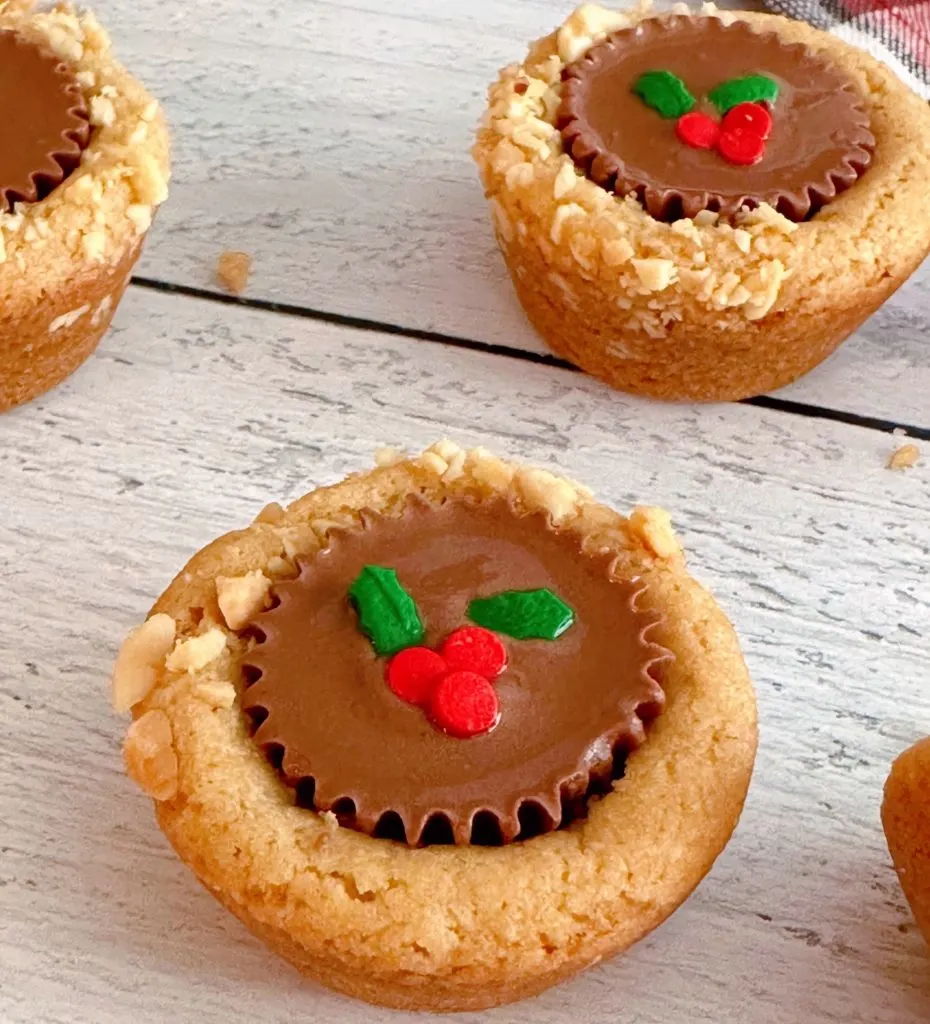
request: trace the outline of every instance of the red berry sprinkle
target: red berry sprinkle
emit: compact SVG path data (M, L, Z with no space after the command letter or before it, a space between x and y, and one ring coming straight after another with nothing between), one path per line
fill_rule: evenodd
M760 103L752 102L742 102L731 108L724 116L722 122L722 129L725 134L740 130L764 140L769 138L773 125L773 118L768 109Z
M473 672L461 671L446 675L434 689L430 706L431 719L443 731L457 738L470 738L487 732L497 723L500 713L498 697L492 685L485 677Z
M681 141L694 148L701 149L711 149L716 145L720 135L720 125L705 113L694 111L683 115L676 121L676 134Z
M732 164L742 166L750 166L759 162L763 157L765 149L765 140L756 134L738 128L731 131L727 131L722 133L718 143L718 150L725 160Z
M437 652L425 647L409 647L396 654L388 663L386 673L388 685L395 695L408 703L423 706L429 703L438 682L449 670L445 661Z
M489 680L497 678L506 668L508 658L506 649L500 638L494 633L481 627L463 627L449 634L438 650L452 672L462 671L476 673Z

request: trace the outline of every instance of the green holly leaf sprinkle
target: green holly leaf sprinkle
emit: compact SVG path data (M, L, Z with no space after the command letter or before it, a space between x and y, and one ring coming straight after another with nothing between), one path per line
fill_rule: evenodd
M381 656L391 655L407 647L419 645L423 641L424 627L415 603L399 581L395 570L378 566L365 566L350 588L349 596L358 614L360 628L371 641L377 654Z
M754 74L738 78L727 80L714 88L708 95L712 103L724 114L733 107L744 102L760 102L764 101L774 104L779 92L779 87L774 80L764 75Z
M667 70L652 70L640 75L633 87L633 91L649 106L659 112L663 118L676 119L691 110L696 104L695 98L689 91L682 80Z
M468 617L478 625L519 640L534 639L555 640L573 625L575 618L573 610L553 592L547 589L520 591L507 591L488 598L474 600L469 604Z

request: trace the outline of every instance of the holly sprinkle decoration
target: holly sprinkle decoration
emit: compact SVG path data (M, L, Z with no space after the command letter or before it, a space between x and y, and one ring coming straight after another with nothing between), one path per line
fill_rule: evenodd
M675 132L679 140L690 147L705 150L715 149L727 162L739 166L751 166L763 159L766 141L772 132L773 120L769 107L775 104L779 90L777 83L766 75L754 74L725 81L710 91L707 98L720 112L723 118L719 122L703 111L694 110L695 100L682 81L670 72L663 70L653 70L640 75L632 90L665 118L676 118Z
M517 639L556 639L574 623L574 611L550 590L510 591L470 602L468 615L477 625L460 627L444 639L437 650L422 645L425 629L413 599L400 583L394 570L378 566L366 566L349 589L349 598L358 613L359 625L379 655L392 655L386 667L386 682L393 693L404 702L420 707L440 730L456 738L474 737L490 731L500 719L500 703L492 684L505 670L509 659L505 644L493 629Z
M394 570L377 566L366 566L351 586L349 596L357 610L362 631L369 637L378 655L390 655L406 647L420 643L424 634L423 625L414 601L400 583Z
M715 87L708 95L709 100L724 114L733 107L745 103L759 103L764 102L774 105L779 91L778 84L772 79L762 74L754 74L743 77L728 80Z
M574 614L572 609L548 589L522 591L508 591L486 599L476 599L469 604L468 617L478 624L521 640L532 639L555 640L574 623Z
M640 75L633 87L633 91L642 98L647 105L658 111L663 118L671 119L680 117L692 109L696 102L682 80L667 70L652 70Z

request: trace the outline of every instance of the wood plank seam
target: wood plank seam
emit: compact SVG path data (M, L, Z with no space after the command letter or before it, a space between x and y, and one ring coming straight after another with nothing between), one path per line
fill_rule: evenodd
M557 357L497 344L318 309L312 307L246 297L144 277L133 276L131 284L145 289L278 314L297 317L365 331L370 331L506 357L577 373L581 372L578 367ZM742 400L738 403L793 415L831 421L886 433L898 433L917 440L930 440L930 427L858 414L837 409L764 395Z

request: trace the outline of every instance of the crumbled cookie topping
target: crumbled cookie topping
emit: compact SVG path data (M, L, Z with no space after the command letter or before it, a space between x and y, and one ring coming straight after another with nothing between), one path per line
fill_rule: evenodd
M261 572L256 570L240 577L217 577L216 584L218 606L228 627L233 630L238 630L265 608L272 582Z
M169 718L165 712L157 709L147 712L133 722L129 728L123 746L123 756L127 774L147 795L158 801L172 800L176 794L178 786L178 759L173 744L173 735Z
M392 448L390 461L382 467L387 471L407 465L415 467L438 480L444 492L503 496L526 513L547 512L555 524L578 531L585 551L621 550L639 546L661 560L679 559L683 550L672 528L670 515L662 508L636 508L628 519L594 501L590 489L547 470L508 463L483 448L463 449L450 440L441 440L417 456L407 457ZM293 532L300 527L288 526L278 532L290 535L287 554L292 559L316 550L319 544L293 543ZM356 515L349 515L343 524L326 523L351 527L356 521ZM320 521L313 525L319 530Z
M232 683L222 680L207 680L198 684L194 691L196 697L215 709L229 709L234 705L236 698L236 690Z
M218 627L212 627L205 633L180 641L167 657L165 661L165 667L169 672L196 673L218 658L224 652L226 645L226 634Z
M657 557L666 559L673 558L681 554L681 546L673 530L669 513L662 508L650 507L636 507L629 518L629 528Z
M129 635L122 647L115 663L112 679L111 699L114 710L119 713L127 711L145 698L154 686L159 671L175 643L176 625L174 619L165 614L155 614Z

